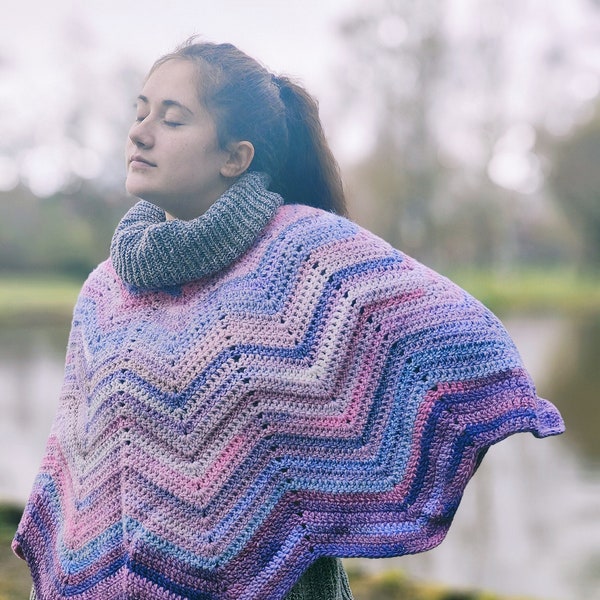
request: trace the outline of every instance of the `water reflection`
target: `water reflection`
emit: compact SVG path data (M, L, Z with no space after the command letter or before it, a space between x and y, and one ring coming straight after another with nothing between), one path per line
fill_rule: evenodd
M68 329L64 326L29 329L8 328L0 332L0 426L0 499L22 502L27 496L40 461L56 407L61 384Z
M537 384L540 395L551 399L560 409L568 425L565 436L540 441L527 434L517 435L491 449L479 471L469 487L449 535L440 547L425 554L397 559L364 561L369 569L379 569L399 566L417 576L459 586L483 588L509 594L519 594L547 600L600 600L600 437L597 433L600 414L596 390L600 389L600 315L575 319L555 317L512 317L504 320ZM67 327L29 330L6 330L0 333L0 407L3 417L0 423L0 498L25 501L38 465L53 416L61 383L67 335Z
M571 325L569 335L565 335L558 346L547 383L548 390L563 400L560 407L571 434L569 439L589 468L596 471L600 470L600 437L598 429L600 421L600 314L594 317L578 318Z

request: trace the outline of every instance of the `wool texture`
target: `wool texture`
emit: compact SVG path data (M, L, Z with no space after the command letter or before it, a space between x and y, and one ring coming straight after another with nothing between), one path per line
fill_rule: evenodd
M190 221L176 220L166 221L164 211L150 202L140 201L125 215L114 234L111 244L111 259L116 271L124 281L137 288L156 289L177 285L207 276L224 268L250 247L255 241L257 236L272 218L283 201L281 196L266 189L270 179L266 173L250 172L245 174L235 183L202 215Z
M285 600L354 600L350 589L347 575L343 568L340 560L327 557L323 557L314 562L304 573L300 579L285 598Z
M539 398L515 347L499 320L467 292L347 219L304 205L283 205L257 235L250 247L213 274L162 290L126 283L107 260L85 282L75 308L59 407L40 470L12 546L29 563L38 599L281 600L320 557L388 557L426 551L443 541L468 482L489 446L516 432L530 432L539 438L563 432L562 419L552 404Z

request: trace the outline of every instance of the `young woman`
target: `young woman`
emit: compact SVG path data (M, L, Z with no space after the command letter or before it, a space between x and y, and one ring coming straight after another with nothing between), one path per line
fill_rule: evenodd
M137 99L137 115L127 141L127 191L141 200L125 215L114 234L110 256L85 282L74 312L61 399L43 462L14 542L14 550L29 563L38 598L267 599L343 599L352 597L338 557L383 557L425 551L443 540L467 483L490 445L516 432L528 431L539 437L560 433L564 426L554 406L539 398L512 342L497 319L463 290L345 218L344 198L337 166L324 138L314 100L290 79L276 76L231 45L189 43L154 64Z

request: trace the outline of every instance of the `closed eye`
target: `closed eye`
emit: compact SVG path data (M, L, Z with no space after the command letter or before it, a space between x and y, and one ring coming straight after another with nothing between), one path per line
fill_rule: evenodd
M178 127L182 125L182 123L171 121L163 120L164 124L169 127L174 128Z

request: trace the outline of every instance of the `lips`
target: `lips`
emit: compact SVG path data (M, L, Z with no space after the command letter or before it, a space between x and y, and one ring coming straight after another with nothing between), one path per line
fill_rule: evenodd
M156 164L146 159L142 155L135 155L131 156L129 163L131 167L156 167Z

